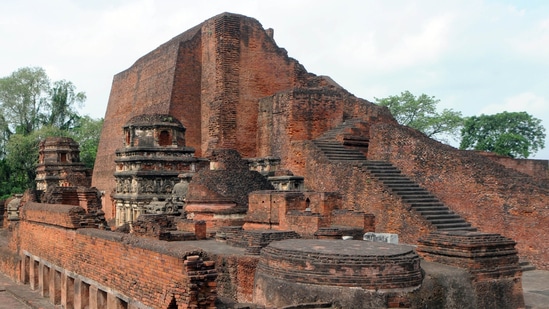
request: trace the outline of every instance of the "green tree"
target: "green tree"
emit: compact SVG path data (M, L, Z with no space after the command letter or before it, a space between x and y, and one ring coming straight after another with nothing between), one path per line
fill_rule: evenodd
M399 124L405 125L416 129L424 133L429 137L445 141L444 136L449 136L457 139L459 136L460 129L463 124L463 119L461 113L450 109L445 109L441 112L437 112L437 104L441 101L434 97L423 94L417 97L408 91L404 91L399 96L391 96L384 98L375 98L377 104L388 107L391 112Z
M86 99L86 95L82 92L76 92L76 88L72 82L64 80L56 81L51 88L50 95L49 113L44 122L45 125L56 126L64 130L70 129L75 123L79 117L78 113L76 111L75 106L79 108Z
M470 117L466 118L461 134L462 138L460 145L460 149L468 149L493 152L494 153L515 158L527 158L532 154L544 148L545 130L540 119L535 118L526 112L503 112L492 115L483 115Z
M14 72L9 76L0 79L0 105L2 108L2 114L8 126L9 133L16 133L29 134L40 127L44 112L47 107L49 88L50 90L50 82L46 72L41 68L36 67L32 68L21 68Z
M93 119L88 116L76 118L74 127L71 131L71 136L80 146L80 157L85 166L93 169L98 148L99 140L103 124L103 119Z

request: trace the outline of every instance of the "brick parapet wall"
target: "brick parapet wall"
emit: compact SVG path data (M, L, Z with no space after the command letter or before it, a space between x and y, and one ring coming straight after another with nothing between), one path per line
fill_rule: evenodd
M76 229L81 227L81 221L83 217L86 214L84 209L79 206L66 205L60 204L49 204L29 202L20 209L21 215L19 216L24 220L72 229Z
M410 128L387 124L373 124L370 129L370 143L368 155L369 159L389 161L409 177L431 192L453 210L484 232L501 234L516 241L519 254L533 263L540 269L549 269L549 242L539 241L539 235L549 235L549 197L547 185L543 182L507 168L489 159L470 151L461 151L454 148L437 142Z
M549 181L549 160L522 159L516 159L491 153L485 152L476 152L508 168L513 169L530 176L535 177L541 180Z
M129 298L154 308L167 308L174 298L180 308L214 308L215 294L215 279L217 275L214 261L208 261L202 250L185 244L174 246L164 242L138 238L126 234L90 229L70 230L21 220L20 228L25 233L20 233L19 250L38 257L52 264L101 284Z

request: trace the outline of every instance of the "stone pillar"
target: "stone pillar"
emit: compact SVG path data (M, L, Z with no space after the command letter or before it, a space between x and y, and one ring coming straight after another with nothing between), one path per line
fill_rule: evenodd
M116 212L115 216L116 222L116 226L119 226L123 224L122 217L123 210L122 205L120 202L117 202L115 208L116 206Z
M64 309L74 309L74 301L75 293L74 278L70 277L66 273L62 273L61 276L61 304Z
M48 297L49 295L49 288L50 274L49 276L50 268L46 265L40 262L39 271L40 272L39 279L39 292L42 297Z
M75 290L74 299L74 309L82 309L89 308L90 292L90 287L89 285L78 278L77 277L74 281L74 292Z
M39 268L39 261L32 259L31 258L30 265L30 270L29 279L30 287L33 291L34 290L38 289L39 285L39 273L40 275Z
M91 285L89 289L89 309L107 309L107 294L106 292L101 290L95 286Z
M123 309L127 308L127 303L119 298L115 295L111 293L107 293L107 309Z
M30 264L31 260L30 257L25 255L22 259L20 265L20 281L22 284L26 284L29 283Z
M55 269L54 268L50 268L49 274L50 272L49 289L49 296L50 302L54 304L54 305L58 305L61 304L61 273Z

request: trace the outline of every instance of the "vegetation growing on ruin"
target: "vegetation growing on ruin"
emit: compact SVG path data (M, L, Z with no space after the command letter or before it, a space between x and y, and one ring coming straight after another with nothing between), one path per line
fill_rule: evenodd
M8 76L0 78L0 199L15 193L20 193L33 186L35 174L35 168L38 158L38 144L41 139L54 136L62 136L71 137L81 145L81 158L87 167L93 168L101 128L103 120L80 115L77 110L85 101L86 97L84 92L77 92L76 86L72 82L64 80L52 82L43 68L35 67L25 67L17 70Z

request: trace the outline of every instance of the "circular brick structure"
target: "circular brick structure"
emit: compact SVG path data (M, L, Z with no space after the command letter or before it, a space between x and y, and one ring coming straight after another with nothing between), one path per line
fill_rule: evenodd
M420 287L423 277L419 257L410 246L355 240L311 239L293 239L274 242L261 250L260 257L255 274L253 302L264 306L279 308L314 303L330 303L336 308L409 308L408 295Z
M372 290L415 289L422 283L422 276L419 257L410 246L354 240L345 241L341 240L310 240L295 239L274 242L262 250L257 272L275 278L291 282L318 285L353 287L359 287L368 290Z

